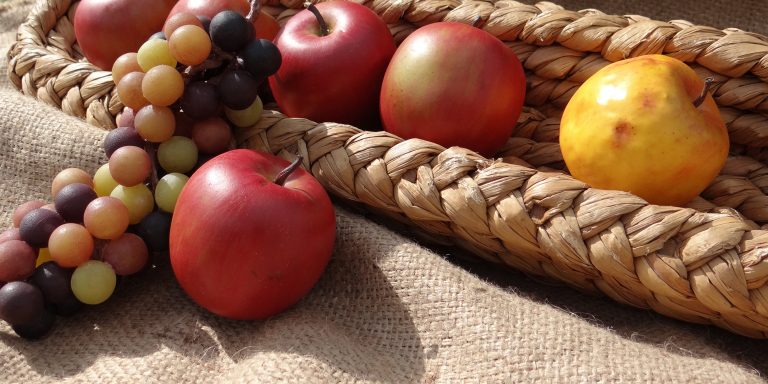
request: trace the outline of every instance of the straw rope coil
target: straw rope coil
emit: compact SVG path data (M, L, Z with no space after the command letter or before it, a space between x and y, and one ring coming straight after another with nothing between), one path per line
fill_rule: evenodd
M269 151L288 158L303 154L305 165L333 195L414 226L437 239L461 246L489 261L516 268L529 274L557 279L589 292L605 294L616 301L691 322L713 324L750 337L768 338L768 150L768 38L736 29L719 30L679 20L662 22L635 15L614 16L592 9L573 12L549 2L527 5L513 1L439 0L377 0L364 2L387 22L398 43L421 25L446 20L476 24L502 40L519 55L530 80L525 110L514 134L493 160L460 148L446 148L419 139L403 140L385 132L368 132L346 125L289 118L275 111L266 111L258 125L237 132L237 146ZM654 206L628 193L593 189L567 175L558 145L559 114L582 82L611 61L651 53L660 53L683 59L703 77L714 77L713 96L720 107L732 141L731 155L718 178L688 207ZM84 61L75 41L71 19L77 3L65 0L42 0L19 30L17 41L9 53L9 78L21 90L99 127L110 128L122 107L109 74ZM293 0L266 0L265 9L283 23L298 11L304 2Z

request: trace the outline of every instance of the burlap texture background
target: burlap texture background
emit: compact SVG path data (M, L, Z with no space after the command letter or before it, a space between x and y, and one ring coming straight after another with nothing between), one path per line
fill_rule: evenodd
M603 298L586 296L567 288L543 284L512 272L457 258L454 250L429 249L351 210L337 205L338 239L332 262L318 286L298 307L265 322L237 322L220 319L195 306L178 287L165 260L158 256L158 267L122 283L116 296L105 303L58 322L52 334L38 343L19 340L4 323L0 328L0 382L144 382L148 383L207 382L608 382L744 383L761 382L768 371L764 341L746 339L715 328L682 323L650 312L625 307ZM0 61L0 228L8 227L13 207L32 198L48 198L51 178L62 168L74 166L93 172L105 159L100 147L103 132L8 88L4 63ZM640 14L662 20L682 18L723 28L730 26L765 33L763 1L723 2L608 1L560 1L568 9L597 8L607 12ZM5 52L21 19L26 15L31 0L0 2L0 51Z

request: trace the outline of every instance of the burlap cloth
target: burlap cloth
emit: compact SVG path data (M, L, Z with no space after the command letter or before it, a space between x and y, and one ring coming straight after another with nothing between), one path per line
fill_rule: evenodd
M268 321L238 322L216 318L189 301L175 282L166 260L159 256L157 268L122 283L117 294L106 303L59 321L48 338L37 342L22 341L5 325L0 326L0 382L26 383L33 382L366 382L614 382L734 383L759 382L768 370L764 341L747 339L716 328L683 323L646 311L625 307L603 298L587 296L565 287L547 285L512 272L458 259L455 251L430 248L337 204L338 240L332 262L316 289L295 308ZM9 226L12 207L31 198L48 198L50 181L59 169L76 166L93 172L105 159L100 147L103 132L8 88L4 64L0 69L0 229ZM568 9L596 8L623 14L640 14L663 20L682 18L719 27L737 27L766 34L764 22L767 13L761 0L733 2L601 1L562 1ZM31 0L0 1L0 49L5 52Z

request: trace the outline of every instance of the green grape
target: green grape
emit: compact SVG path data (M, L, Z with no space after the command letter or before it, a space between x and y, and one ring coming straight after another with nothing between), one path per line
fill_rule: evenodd
M119 185L113 190L110 196L121 200L128 210L129 212L130 224L137 224L154 209L154 198L152 193L148 187L144 184L140 184L130 187Z
M76 268L72 275L71 282L71 289L77 299L86 304L94 305L102 303L108 299L113 293L116 285L116 275L113 269L108 263L97 260L89 260Z
M109 196L114 188L118 186L119 184L112 176L109 170L109 163L105 163L96 171L93 178L94 188L96 192L99 197L105 196Z
M177 62L170 51L168 43L166 40L158 39L153 39L145 42L138 50L136 59L139 65L145 73L152 68L159 65L167 65L171 67L176 67Z
M159 208L167 212L171 213L174 211L177 200L189 177L180 173L169 173L162 177L158 182L155 191L155 200Z
M161 167L167 172L171 172L186 173L192 170L196 165L198 158L198 150L196 145L192 139L184 136L173 136L168 140L160 144L157 151L158 161Z
M245 109L237 110L226 107L224 107L225 115L229 121L233 123L235 126L243 128L252 126L260 120L263 110L263 105L260 97L257 97L251 105Z

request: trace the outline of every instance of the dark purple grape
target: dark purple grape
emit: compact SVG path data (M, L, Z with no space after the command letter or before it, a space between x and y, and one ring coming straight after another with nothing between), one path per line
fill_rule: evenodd
M43 295L40 289L29 283L22 281L9 282L0 288L0 319L4 320L12 325L20 325L27 324L40 317L45 310L45 305Z
M42 264L36 268L29 281L40 289L47 302L57 304L66 301L70 296L74 297L70 285L72 270L63 268L53 261L49 261Z
M197 163L189 173L189 175L193 174L201 167L207 162L217 156L218 155L207 154L203 153L199 153Z
M235 11L229 10L224 10L215 15L211 20L209 28L209 34L213 43L222 49L229 52L234 52L244 47L247 43L253 39L254 32L253 25L244 17Z
M205 16L202 16L198 15L197 17L198 19L201 23L203 27L206 32L209 32L211 21L211 19Z
M130 127L118 127L108 132L104 139L103 146L104 151L107 157L111 157L112 153L121 147L126 146L132 146L143 147L145 143L144 139L140 136L134 128Z
M38 208L30 212L22 218L19 229L21 238L33 247L43 248L47 247L49 238L52 232L58 227L66 222L57 212L44 208Z
M86 208L89 203L98 197L95 191L88 185L81 183L73 183L65 186L58 192L54 200L56 211L68 222L72 222L79 223L83 221L83 215Z
M12 325L12 328L16 334L25 339L32 340L37 340L47 335L52 328L55 322L55 314L52 308L45 308L40 316L27 323Z
M160 39L161 40L167 40L167 39L163 31L159 31L157 32L156 32L149 37L148 40Z
M41 207L47 204L46 201L34 199L23 203L16 207L12 214L12 221L14 227L18 227L23 216L30 212L30 211Z
M185 114L197 120L203 120L218 115L220 111L219 93L217 87L209 82L199 81L188 84L185 88L179 105Z
M172 215L161 211L154 211L143 218L133 229L133 232L143 239L150 251L155 252L163 252L168 250L169 234Z
M272 75L277 72L282 62L282 56L277 46L270 41L265 39L255 39L238 52L238 56L242 59L244 68L256 78L265 78Z
M64 301L54 304L53 305L57 314L63 316L70 316L78 312L84 305L84 304L75 297L74 294L70 294Z
M221 101L226 107L237 110L241 110L250 106L258 96L258 87L260 83L248 72L244 70L235 70L224 73L221 77L218 87Z

